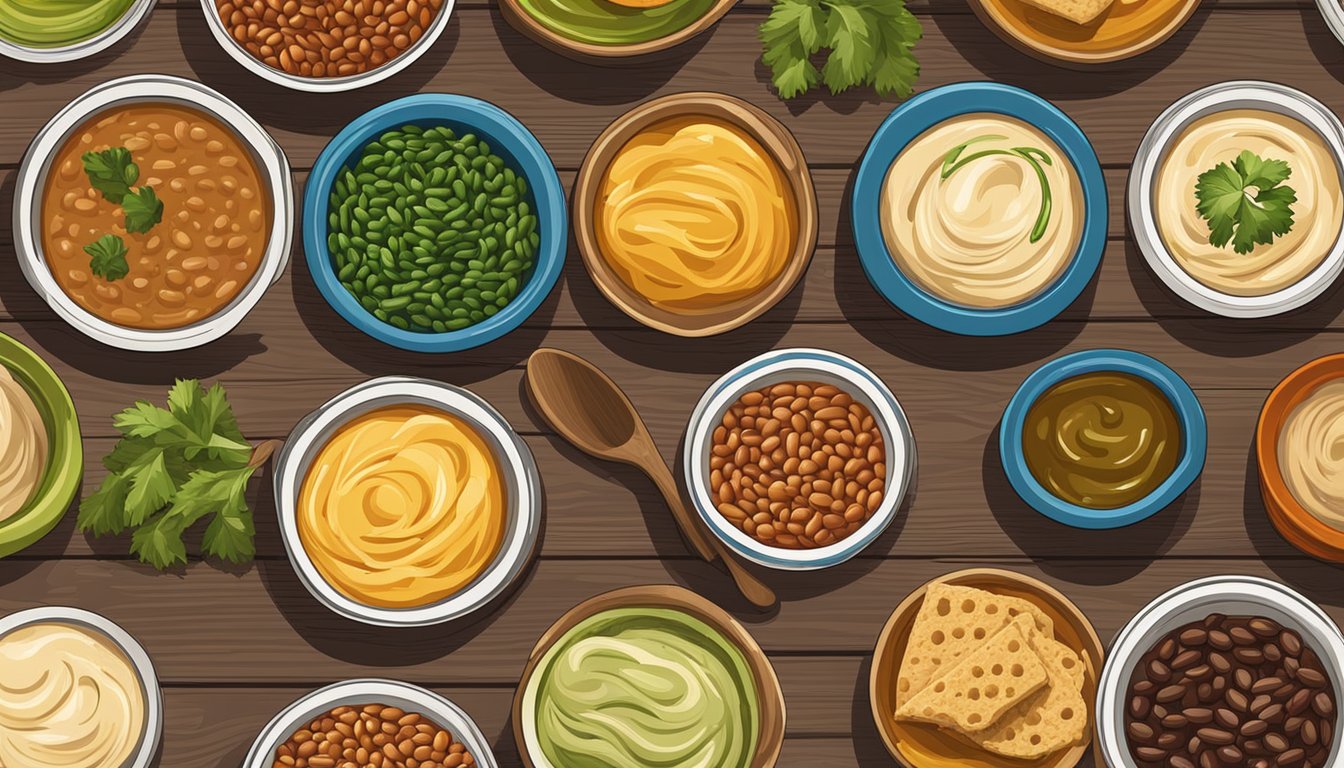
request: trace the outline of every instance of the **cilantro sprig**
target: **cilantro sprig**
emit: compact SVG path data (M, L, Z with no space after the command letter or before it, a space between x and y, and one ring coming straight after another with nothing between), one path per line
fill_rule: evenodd
M1274 239L1290 232L1294 224L1292 204L1297 201L1296 190L1283 184L1293 171L1286 161L1262 158L1253 152L1244 149L1232 164L1221 163L1200 175L1196 183L1197 210L1210 226L1209 243L1221 249L1231 242L1236 254L1249 254L1256 246L1271 244Z
M133 160L130 150L124 147L113 147L105 150L83 153L81 160L90 185L108 201L122 206L126 232L147 233L163 219L164 207L151 186L134 187L139 179L139 167ZM97 276L109 281L119 280L128 274L130 268L125 258L127 251L124 240L114 235L106 234L82 249L91 256L90 269Z
M758 33L763 45L762 61L771 69L773 83L782 99L793 99L823 82L833 95L857 86L869 85L881 96L909 97L919 73L919 64L912 50L922 35L921 22L905 7L904 0L777 0ZM828 51L820 69L813 61L822 50Z
M121 147L114 147L106 150L83 153L82 164L92 186L102 194L104 198L115 204L119 204L139 178L139 167L132 159L129 148Z
M126 260L127 248L122 238L112 234L104 234L98 240L82 248L90 257L90 268L95 275L107 280L112 281L120 279L128 274L129 266Z
M131 531L130 552L160 571L188 560L184 537L193 526L208 518L201 540L203 554L233 563L248 562L254 555L254 522L245 497L248 481L274 450L274 441L253 447L240 432L224 389L218 383L207 389L197 380L178 380L169 392L166 409L141 400L114 416L114 426L123 436L103 461L109 473L97 491L80 501L77 528L99 536Z

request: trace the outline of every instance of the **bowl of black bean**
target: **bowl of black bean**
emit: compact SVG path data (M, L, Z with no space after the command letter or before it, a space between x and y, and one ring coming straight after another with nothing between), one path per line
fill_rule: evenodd
M1139 612L1116 636L1100 680L1096 712L1097 736L1106 762L1115 768L1214 768L1218 766L1244 766L1248 768L1320 768L1340 764L1344 722L1336 713L1344 650L1344 634L1316 604L1286 586L1256 577L1218 576L1189 582L1163 594Z

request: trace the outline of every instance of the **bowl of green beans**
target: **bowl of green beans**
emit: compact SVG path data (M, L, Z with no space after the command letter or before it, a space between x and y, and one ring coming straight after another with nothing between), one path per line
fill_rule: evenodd
M319 292L345 320L369 336L399 348L423 352L455 352L476 347L507 334L530 316L550 293L562 269L568 237L564 192L553 164L538 140L513 116L489 102L453 94L417 94L375 108L350 123L323 149L305 186L303 236L307 264Z

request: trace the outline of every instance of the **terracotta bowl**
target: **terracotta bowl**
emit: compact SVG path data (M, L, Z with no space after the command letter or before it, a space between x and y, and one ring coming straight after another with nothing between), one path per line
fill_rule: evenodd
M790 132L768 113L738 98L711 92L685 92L641 103L608 126L591 146L578 175L572 201L574 234L588 271L601 292L622 311L647 326L676 335L692 337L710 336L737 328L765 312L787 295L806 271L815 248L819 224L815 192L803 152ZM656 122L687 116L703 116L733 124L755 139L777 162L791 188L797 212L798 233L789 262L777 279L759 292L698 314L678 313L655 305L628 287L610 268L599 249L594 227L598 192L614 157L637 134Z
M529 752L530 746L524 735L522 710L523 702L530 680L543 656L563 635L585 619L609 609L634 607L669 608L684 612L706 623L731 641L741 650L750 669L758 694L760 729L755 752L750 763L751 768L771 768L776 765L782 747L785 728L785 703L778 679L766 655L744 627L723 609L687 589L673 585L649 585L621 588L590 598L566 612L543 634L531 652L515 694L512 709L512 719L515 741L525 767L534 768L538 765Z
M1104 765L1094 744L1095 717L1089 712L1089 724L1086 738L1080 743L1037 760L1017 760L988 753L951 732L927 724L900 722L895 719L896 679L914 620L922 604L927 587L928 582L908 595L893 611L877 641L869 681L870 707L877 728L890 754L905 768L1075 768L1091 748L1097 757L1097 765ZM1071 601L1052 587L1034 578L1000 569L976 568L950 573L933 581L981 589L1030 601L1054 621L1057 639L1079 653L1085 664L1085 683L1082 694L1090 710L1096 698L1098 678L1103 665L1103 647L1089 620Z
M696 21L668 35L640 43L601 45L574 40L548 28L527 12L517 0L497 0L502 15L513 28L553 52L584 63L619 66L623 59L665 51L687 41L712 27L736 4L738 0L718 0Z
M1115 0L1115 4L1093 23L1081 25L1031 6L1020 0L970 0L970 4L983 23L1012 46L1036 58L1066 67L1084 67L1123 60L1139 55L1159 45L1181 28L1199 6L1200 0Z
M1318 387L1330 381L1344 376L1344 353L1315 359L1293 372L1272 391L1262 409L1256 430L1255 447L1262 496L1269 518L1281 535L1296 547L1310 555L1329 562L1344 562L1344 533L1320 521L1304 508L1288 489L1279 465L1278 448L1280 433L1289 414Z

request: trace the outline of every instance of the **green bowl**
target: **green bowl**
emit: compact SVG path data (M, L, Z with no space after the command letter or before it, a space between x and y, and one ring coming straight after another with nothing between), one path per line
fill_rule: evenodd
M16 514L0 523L0 557L5 557L30 546L56 526L75 498L81 486L83 469L83 449L78 420L71 396L55 372L34 352L10 336L0 333L0 364L7 368L33 399L48 431L49 455L43 479L30 502Z

